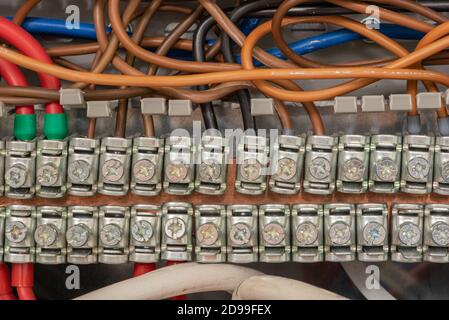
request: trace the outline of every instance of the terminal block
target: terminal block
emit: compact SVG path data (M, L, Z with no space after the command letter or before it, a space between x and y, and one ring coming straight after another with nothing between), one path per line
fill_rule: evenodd
M268 141L266 137L251 135L244 135L240 140L238 144L236 157L237 163L235 186L237 192L249 195L259 195L265 192L267 185L268 158L269 152Z
M106 195L119 196L127 194L129 189L129 173L131 161L131 152L132 142L130 139L111 137L106 137L102 139L101 145L99 167L98 192Z
M449 137L436 137L435 149L434 162L433 190L434 193L445 195L449 195Z
M368 203L364 204L360 204L356 206L357 234L357 256L359 261L374 262L387 261L389 252L388 239L389 232L388 221L388 209L386 204Z
M195 260L204 263L209 263L226 262L226 210L224 205L205 205L199 205L195 207L195 235L196 239L195 252Z
M97 181L98 173L99 147L100 143L99 140L77 137L72 137L69 142L69 149L67 171L67 188L68 194L78 196L91 196L97 193L98 186Z
M66 192L67 153L67 140L39 140L37 144L36 176L36 195L45 198L59 198L64 196Z
M161 219L162 211L160 206L152 205L136 205L131 208L130 233L130 239L129 260L133 262L146 263L156 263L160 258L161 245L160 241L161 235Z
M272 192L283 194L296 194L300 191L301 185L302 169L304 164L305 144L305 138L301 136L279 135L274 142L273 140L272 151L272 174L269 181L269 187Z
M164 141L161 139L150 137L138 137L133 139L133 149L131 171L131 191L135 194L146 196L153 196L157 195L161 192L162 186L163 155L164 151Z
M22 141L8 140L6 143L5 171L5 196L12 198L25 199L34 197L35 191L36 143L35 141Z
M229 150L228 140L220 136L210 135L202 135L197 154L198 159L197 162L195 188L197 192L205 194L220 195L225 192L227 185L227 169Z
M192 236L192 224L193 208L191 204L182 202L170 202L163 205L162 210L162 226L161 255L162 259L174 261L192 261L192 256L193 245Z
M325 245L324 249L326 261L332 261L336 262L351 261L355 260L356 256L356 245L355 212L355 206L352 204L326 204L324 207L324 223Z
M36 228L34 234L34 238L36 245L36 262L43 264L62 264L66 262L66 234L67 212L66 208L62 207L46 206L37 207L36 222Z
M256 262L258 259L258 208L254 205L232 205L227 207L227 261L233 263L245 263Z
M112 264L118 264L127 262L129 249L128 245L129 241L129 225L130 213L129 208L118 206L103 206L99 208L99 238L98 259L99 263Z
M432 192L434 151L434 138L430 136L418 135L407 135L403 137L402 158L401 191L408 193L423 194Z
M264 262L287 262L291 260L290 223L291 214L289 205L273 204L266 204L259 207L259 261Z
M443 204L430 204L425 206L424 217L424 242L423 247L424 261L443 263L449 263L449 205Z
M5 226L4 261L12 263L35 263L35 247L34 234L36 222L36 208L32 206L18 205L11 205L6 208Z
M339 150L338 159L338 174L336 184L338 192L349 193L365 193L368 188L369 156L369 147L370 137L359 135L344 135L339 138L338 152Z
M401 160L402 142L402 137L398 135L375 135L371 137L370 152L370 168L369 191L380 193L394 193L398 191L400 187Z
M308 193L325 195L333 193L335 189L335 184L337 161L337 151L338 137L313 135L308 137L306 148L305 162L304 187L304 191Z
M98 248L98 208L87 206L72 206L68 208L67 221L67 230L66 234L67 246L67 262L75 264L92 264L97 262Z
M178 136L169 136L165 142L164 169L164 179L163 186L165 192L174 195L186 195L191 194L194 189L195 170L195 166L194 162L195 158L195 148L192 139L188 137Z
M396 204L392 206L391 219L392 223L391 234L391 260L399 262L409 262L409 263L422 261L423 255L423 221L424 209L423 205L417 204Z
M316 204L297 204L292 207L292 260L298 262L306 262L304 263L324 261L324 247L323 224L323 206Z

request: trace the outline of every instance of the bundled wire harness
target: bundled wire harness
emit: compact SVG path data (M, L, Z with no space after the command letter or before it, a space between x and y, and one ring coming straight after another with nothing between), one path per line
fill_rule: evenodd
M81 0L60 12L62 1L22 0L0 13L0 121L0 291L0 300L52 298L42 287L42 272L57 265L134 265L129 279L101 288L95 285L78 299L187 299L193 294L222 291L233 299L343 299L357 297L394 299L403 295L408 283L416 284L435 262L449 264L449 121L447 107L449 100L449 4L445 1L379 0L270 0L236 1L199 0L170 2L163 0ZM301 270L290 280L261 263L297 262L296 266L314 263L321 276L314 278ZM380 263L386 275L375 294L363 287L360 265ZM337 273L355 293L339 290L321 279ZM115 274L101 273L103 278L114 279ZM254 269L235 264L254 263Z

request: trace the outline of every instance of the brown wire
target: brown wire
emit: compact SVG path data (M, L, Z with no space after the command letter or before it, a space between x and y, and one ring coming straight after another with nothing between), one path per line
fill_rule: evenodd
M19 7L19 8L16 12L12 20L12 22L16 24L17 25L22 25L22 24L28 15L35 6L41 2L41 0L27 0L23 5Z

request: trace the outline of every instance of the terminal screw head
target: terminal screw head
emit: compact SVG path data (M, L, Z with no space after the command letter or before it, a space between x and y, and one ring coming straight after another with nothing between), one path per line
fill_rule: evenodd
M386 231L384 227L384 226L379 223L373 221L366 224L363 230L363 237L366 243L372 246L377 246L383 244L385 240L386 236Z
M432 239L438 246L445 247L449 245L449 226L447 223L443 222L438 222L432 225L431 236L432 234Z
M279 223L275 222L271 222L264 226L262 233L262 236L266 243L270 245L279 245L285 238L285 231L283 228Z
M339 245L346 245L350 239L351 237L351 233L350 226L347 224L343 222L337 222L333 224L332 224L329 230L329 235L330 239L334 244Z
M83 224L77 224L72 226L67 230L66 235L67 243L74 248L79 248L85 245L87 242L89 238L90 232L88 228L88 227Z
M400 241L405 245L409 246L413 246L417 244L420 241L421 237L421 233L419 227L415 224L410 222L406 222L402 224L401 224L399 228L398 236Z
M119 181L122 177L124 173L124 167L122 162L118 160L114 159L110 159L105 162L102 167L102 174L104 178L111 182L115 182Z
M179 161L174 161L170 163L166 166L166 173L167 177L171 182L176 183L182 182L187 176L188 174L189 169L188 168L184 162L177 160Z
M52 164L46 164L37 170L37 180L41 185L46 186L53 186L57 181L59 177L59 173L57 168Z
M10 168L6 171L5 176L5 180L6 184L10 186L12 188L18 188L22 187L25 183L26 182L27 170L24 165L16 164Z
M330 163L326 158L320 157L315 157L311 162L309 169L310 174L316 179L321 180L327 178L330 174L331 167Z
M49 224L42 224L44 225L39 225L36 229L34 234L34 238L37 244L43 247L48 247L52 245L52 244L56 242L58 236L58 232L56 228L53 225Z
M68 175L70 179L73 183L79 183L83 182L88 179L89 175L90 177L91 166L87 161L83 160L76 160L71 163L70 164L68 168Z
M285 180L289 180L293 178L295 175L297 170L296 165L296 161L292 159L288 158L283 158L278 161L278 166L277 170L276 175L279 179Z
M394 181L396 178L398 171L398 167L397 165L392 159L388 158L384 158L379 161L376 164L375 168L376 174L380 180L385 181Z
M6 224L5 231L6 238L11 242L14 243L19 243L23 241L26 238L28 230L27 226L22 222L20 221L13 221Z
M103 226L102 230L100 232L100 238L102 243L106 246L114 246L118 244L122 239L122 232L119 226L115 224L111 223L112 224L107 224Z
M258 160L254 159L245 159L241 166L240 171L241 174L244 179L248 181L254 181L258 179L262 174L262 166L260 162Z
M365 171L365 165L360 159L354 158L351 159L347 160L344 164L343 168L344 176L348 181L358 181L362 179Z
M310 222L305 222L300 224L299 224L296 230L296 237L297 241L300 246L304 246L311 245L317 240L318 236L318 230L316 225Z
M145 182L149 181L154 175L155 173L155 164L151 161L146 159L142 159L144 160L137 161L134 166L133 169L133 173L135 178L140 181Z
M237 223L232 226L229 234L230 238L234 245L243 245L247 244L250 240L252 236L252 233L250 228L247 224L243 223L239 222L241 223Z
M199 171L200 176L203 180L208 181L214 181L218 179L220 177L221 173L221 167L218 161L211 159L207 159L200 164Z
M410 175L412 177L415 179L423 179L427 177L430 170L429 164L427 160L425 158L421 157L414 157L416 158L411 159L408 164L408 168L407 168Z
M203 245L210 246L214 244L215 244L219 237L219 231L216 225L212 223L205 223L200 226L197 230L197 238L199 243Z
M132 225L131 229L131 233L135 241L140 242L147 242L152 238L153 234L153 227L150 222L149 222L145 220L138 220Z
M174 217L167 220L165 226L165 234L170 238L174 240L177 240L184 236L186 232L186 225L183 219L181 219L177 217Z

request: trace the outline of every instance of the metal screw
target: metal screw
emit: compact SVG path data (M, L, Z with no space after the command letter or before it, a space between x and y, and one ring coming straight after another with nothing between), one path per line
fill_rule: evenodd
M86 225L82 224L72 225L66 232L67 243L74 248L79 248L85 245L87 242L89 238L90 233L89 229Z
M142 160L136 162L133 168L133 172L134 176L137 180L145 182L148 181L154 176L155 172L155 164L151 161L146 159L142 159Z
M105 246L114 246L118 244L122 239L122 232L119 226L115 224L111 223L112 224L108 224L104 225L100 233L100 238L102 242Z
M278 166L276 174L277 177L283 180L288 180L292 179L295 175L297 170L296 165L296 161L292 159L288 158L283 158L278 161Z
M443 222L438 222L434 224L433 223L431 233L432 239L438 246L445 247L449 245L449 226L447 223Z
M170 238L174 240L177 240L184 236L186 232L186 225L183 219L177 218L179 217L175 217L167 220L165 226L165 234Z
M419 228L416 224L409 222L407 222L400 225L398 234L399 238L400 241L405 245L409 246L413 246L417 244L420 241L421 237L421 233Z
M330 162L326 158L320 157L316 157L311 161L311 165L309 167L309 171L312 176L316 179L321 180L327 178L330 174L331 167Z
M241 164L240 172L243 178L248 181L254 181L258 179L262 174L262 166L260 162L258 160L254 159L245 159L242 165Z
M252 233L250 228L247 224L243 223L237 223L233 225L232 225L231 229L229 233L230 239L235 245L243 245L247 244L250 240L252 236Z
M56 228L53 225L49 224L42 224L44 225L39 225L36 229L34 234L34 238L37 244L43 247L48 247L52 245L52 244L56 242L58 236L58 232Z
M59 173L57 168L52 164L46 164L44 165L38 169L37 174L37 179L40 184L44 186L53 186L57 181L59 177Z
M6 184L10 186L12 188L18 188L22 187L25 183L26 182L27 170L25 166L21 164L14 164L5 174L5 180Z
M300 224L299 224L296 230L296 237L297 241L300 246L305 246L313 244L317 239L318 237L318 230L316 225L310 222L305 222Z
M83 160L76 160L71 163L70 164L68 170L68 175L71 181L75 183L80 183L85 181L90 176L91 166L87 161Z
M366 224L363 230L363 237L365 241L368 245L375 246L377 246L383 244L385 240L386 236L386 231L384 227L380 223L372 221Z
M421 157L415 157L409 161L408 166L407 168L410 175L411 176L415 179L422 179L426 178L430 170L428 161L425 158Z
M444 181L449 181L449 162L445 162L441 168L441 175Z
M173 161L166 166L166 173L167 177L171 182L176 183L182 182L187 176L189 170L187 166L181 161Z
M381 160L376 163L376 174L379 178L380 180L385 181L394 181L396 178L398 171L398 167L397 165L392 159L388 158L382 158Z
M138 220L132 225L131 229L131 233L134 239L138 242L147 242L152 238L153 234L153 227L150 222L149 222L145 220Z
M329 235L330 239L334 244L339 245L343 245L347 244L351 237L351 233L350 226L347 224L343 222L337 222L333 224L332 224L329 230Z
M345 178L349 181L358 181L362 179L364 175L365 169L365 165L360 159L354 158L348 160L344 163L343 170Z
M103 177L109 181L114 182L115 182L119 181L122 177L124 173L124 168L122 162L118 160L114 159L110 159L105 162L102 167L102 173Z
M19 243L23 241L26 238L28 230L27 226L22 222L20 221L13 221L6 224L5 231L6 238L11 242L14 243Z
M285 231L281 225L279 223L275 222L271 222L264 226L262 233L262 237L266 242L267 244L272 245L279 245L285 238Z
M212 223L205 223L200 226L197 230L197 239L200 244L208 246L215 244L219 237L219 231L216 225Z
M200 164L199 170L199 174L202 179L206 181L214 181L220 177L221 173L221 167L217 160L211 159L207 159Z

